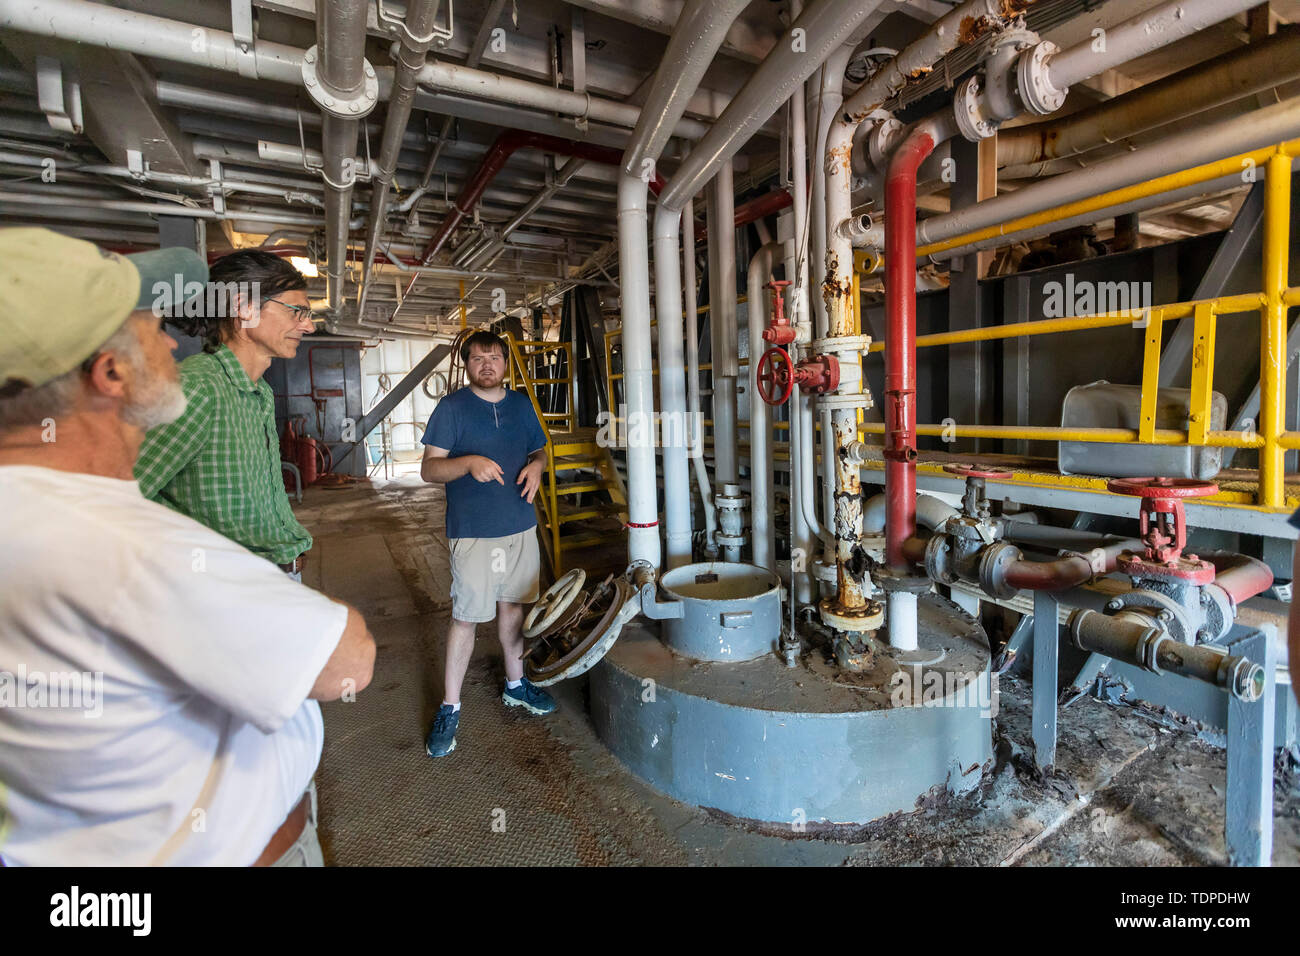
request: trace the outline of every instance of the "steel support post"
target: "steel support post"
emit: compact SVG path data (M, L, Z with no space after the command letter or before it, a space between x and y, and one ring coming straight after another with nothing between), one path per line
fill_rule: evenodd
M1032 669L1032 735L1035 761L1038 767L1045 769L1054 764L1057 734L1057 691L1059 644L1058 603L1056 597L1048 591L1039 590L1034 592L1033 654Z
M1225 822L1225 841L1229 863L1235 866L1270 866L1272 852L1275 704L1277 663L1275 638L1271 625L1265 630L1253 630L1245 636L1227 643L1229 654L1246 657L1263 665L1265 690L1258 701L1247 703L1229 693L1227 729L1227 788Z

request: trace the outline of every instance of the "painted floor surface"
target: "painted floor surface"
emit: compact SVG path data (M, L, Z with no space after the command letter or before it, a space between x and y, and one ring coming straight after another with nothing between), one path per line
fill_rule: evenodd
M436 762L424 754L423 739L441 697L442 640L450 617L443 491L412 476L385 483L310 490L296 512L316 538L304 580L362 610L379 645L374 682L353 701L325 704L326 746L317 778L321 805L321 838L327 862L336 865L1212 865L1224 863L1223 822L1224 754L1160 715L1091 699L1079 699L1060 714L1059 768L1044 778L1028 766L1029 694L1026 682L1003 678L995 761L978 790L961 797L939 797L910 813L831 833L795 834L791 825L740 825L657 794L625 770L596 738L585 710L585 678L558 685L559 712L539 718L501 704L502 662L493 624L482 624L466 683L457 750ZM1279 769L1275 794L1274 865L1300 865L1300 776Z

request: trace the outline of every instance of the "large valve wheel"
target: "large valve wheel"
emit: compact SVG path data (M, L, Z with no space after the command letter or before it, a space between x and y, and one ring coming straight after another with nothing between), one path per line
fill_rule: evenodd
M529 681L538 686L546 686L581 675L595 665L613 645L625 624L640 611L640 602L635 599L635 587L625 579L611 574L564 613L564 619L549 630L526 642L523 654L524 671Z
M1219 490L1217 484L1211 482L1179 478L1140 477L1112 479L1107 484L1107 489L1113 493L1156 499L1176 499L1207 496L1217 494Z
M780 347L771 347L763 353L756 370L756 386L760 396L767 405L776 406L784 404L791 396L794 384L793 363L787 351Z
M562 617L564 613L581 592L586 578L586 572L579 568L566 573L549 588L528 613L523 624L523 635L527 638L534 638L543 633Z

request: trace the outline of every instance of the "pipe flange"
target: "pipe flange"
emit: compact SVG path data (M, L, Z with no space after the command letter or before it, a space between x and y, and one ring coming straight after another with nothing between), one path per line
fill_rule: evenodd
M886 567L875 568L872 575L873 583L881 590L887 592L905 592L920 595L930 592L933 583L929 575L919 575L902 573Z
M715 532L715 540L719 545L733 547L739 547L744 545L748 540L748 536L743 534L731 535L720 532Z
M838 585L838 573L836 564L832 562L829 563L817 558L812 564L813 575L819 582L833 586Z
M1155 619L1155 625L1181 644L1195 645L1198 630L1197 623L1187 609L1175 599L1166 594L1146 588L1137 588L1117 595L1106 604L1106 614L1114 614L1124 610L1143 614Z
M848 335L828 337L814 340L811 344L815 352L839 354L846 353L866 353L873 340L871 335Z
M859 537L858 542L859 546L865 551L869 552L884 552L886 548L886 535L883 533L866 533Z
M934 534L927 543L925 554L925 568L930 578L938 582L948 585L957 583L958 577L953 567L952 554L952 545L945 534Z
M858 394L839 394L821 395L816 398L816 406L819 411L834 411L861 408L874 408L874 401L869 391Z
M1044 40L1020 55L1017 66L1018 91L1024 104L1030 111L1039 115L1047 115L1062 107L1069 89L1058 89L1051 83L1048 66L1051 58L1060 50L1052 41Z
M873 127L867 137L867 149L870 162L877 170L885 170L888 165L890 153L897 144L898 138L902 132L904 126L897 120L891 117Z
M846 609L838 606L835 598L823 598L817 606L823 624L837 631L858 633L877 630L882 626L884 619L884 606L877 602L869 601L862 608Z
M359 90L351 93L341 92L325 84L318 74L318 55L316 46L311 46L304 55L301 67L301 73L304 85L315 104L324 112L339 118L358 119L365 117L374 109L378 101L379 86L376 71L368 61L364 62L363 82Z
M1008 542L997 542L984 549L979 560L978 571L980 587L990 596L1001 599L1008 599L1016 595L1018 589L1007 582L1007 570L1014 563L1022 558L1021 550Z
M982 85L979 75L972 75L959 85L954 98L954 114L958 128L965 139L975 142L992 137L997 131L998 126L982 115L980 100Z

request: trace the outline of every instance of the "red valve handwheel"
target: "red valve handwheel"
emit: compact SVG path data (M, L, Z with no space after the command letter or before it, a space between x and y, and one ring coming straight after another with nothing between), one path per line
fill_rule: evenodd
M996 480L1005 480L1013 477L1013 473L1009 471L992 469L982 469L972 465L953 463L944 466L944 470L950 473L963 476Z
M1129 495L1155 499L1176 499L1207 496L1217 494L1219 490L1217 484L1193 479L1140 477L1138 478L1123 478L1108 480L1107 487L1112 493Z
M756 372L756 385L760 396L765 403L774 406L784 404L792 394L794 379L791 358L784 348L772 347L765 351L759 361ZM779 397L776 390L780 390Z

